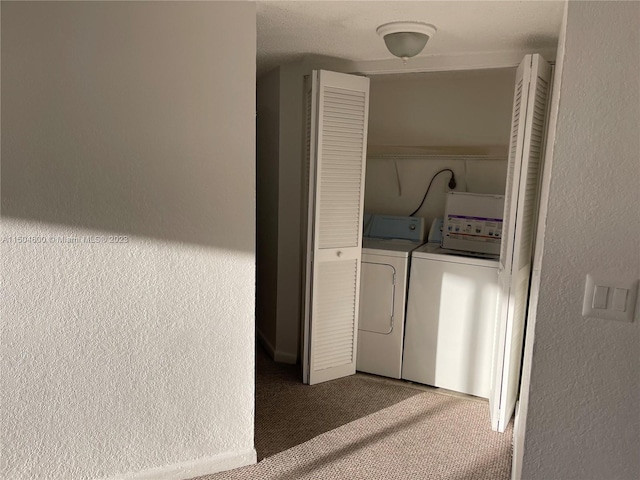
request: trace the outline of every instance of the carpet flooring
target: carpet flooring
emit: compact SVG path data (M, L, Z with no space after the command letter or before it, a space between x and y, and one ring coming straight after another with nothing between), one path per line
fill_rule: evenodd
M256 360L256 405L255 428L255 447L260 460L307 441L319 435L392 405L421 392L413 388L404 388L388 382L378 381L381 377L359 374L312 386L302 384L302 376L300 366L275 363L262 349L258 349Z
M503 435L490 430L487 402L418 389L410 385L361 374L310 387L301 384L298 367L273 363L262 351L257 354L256 395L256 430L255 441L259 463L231 471L201 477L197 480L300 479L446 479L457 480L486 479L497 480L510 479L512 426Z
M268 458L255 465L204 477L199 480L300 479L330 480L335 479L363 480L368 479L392 480L409 479L444 480L471 480L475 479L506 480L510 478L511 458L510 434L500 434L490 431L486 417L486 407L479 403L433 393L425 392L314 438L302 444Z

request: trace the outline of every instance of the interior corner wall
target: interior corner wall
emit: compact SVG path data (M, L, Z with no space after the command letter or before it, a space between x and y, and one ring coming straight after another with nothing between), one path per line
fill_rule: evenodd
M257 248L258 256L258 291L257 326L259 339L276 361L293 364L297 362L300 336L301 254L301 181L303 157L301 151L303 78L297 68L284 65L260 77L257 84L258 126L257 208L258 222Z
M569 479L636 479L640 477L640 375L640 305L636 304L635 320L631 323L581 317L581 310L587 273L640 279L640 188L639 138L640 122L640 4L633 2L568 2L566 37L551 176L532 358L522 473L522 479L556 478Z
M278 318L276 360L288 363L296 363L298 357L301 317L301 207L303 151L301 147L304 123L303 116L303 77L297 68L283 65L280 69L280 130L279 134L280 152L279 166L278 231L278 271L277 314Z
M1 458L0 477L14 480L112 478L182 479L256 462L253 444L254 399L255 231L255 114L256 6L252 2L1 2L2 79L2 285Z
M274 358L277 344L277 311L279 286L278 282L279 242L279 213L280 123L280 68L276 68L260 78L257 82L256 102L257 106L256 205L256 265L257 271L256 294L256 325L258 337L271 356Z

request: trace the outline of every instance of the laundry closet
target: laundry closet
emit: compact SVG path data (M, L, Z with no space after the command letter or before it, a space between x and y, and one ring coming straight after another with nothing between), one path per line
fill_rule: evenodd
M498 263L495 259L473 258L450 250L451 255L438 254L440 243L447 192L471 192L479 195L457 195L452 201L488 202L492 218L502 219L507 170L507 154L511 117L515 68L371 76L364 209L364 233L361 267L356 369L362 372L416 382L485 398L489 397L491 358L497 299ZM495 255L499 250L500 238L492 239L492 246ZM486 216L488 211L474 205L477 215ZM430 241L429 252L421 253L418 248ZM471 213L463 203L462 213Z
M518 69L509 68L383 75L368 78L314 71L301 94L302 118L294 116L287 95L295 95L295 76L287 78L284 71L274 72L258 86L258 304L257 337L276 360L291 362L297 356L283 353L278 346L280 337L297 335L304 382L313 384L356 372L358 300L361 296L360 288L364 216L374 214L392 217L406 217L415 211L414 219L423 219L427 232L436 218L443 218L446 198L455 174L455 191L497 196L526 184L527 216L531 217L541 157L546 102L550 73L547 65L543 87L528 78L538 78L538 59L528 55ZM288 325L280 313L279 298L297 293L282 286L287 279L279 274L298 261L299 311L303 319L298 330L292 331L292 314ZM283 132L295 130L290 119L301 119L301 146L299 170L283 168L285 155L293 159L291 142L282 142ZM296 210L291 202L282 202L283 196L293 197L296 173L299 179L299 223L290 215L284 218L283 209ZM537 126L535 152L523 152L522 129L532 123ZM514 409L515 398L512 393L499 428L492 418L493 428L503 430ZM513 335L513 328L496 326L490 333L492 337ZM533 173L513 158L536 157ZM269 163L277 168L276 185L261 178L261 171L274 175ZM511 274L501 284L503 299L510 298ZM503 376L511 378L520 357L513 356ZM259 261L268 257L269 250L276 253L275 266ZM276 225L261 228L271 216L275 213ZM542 105L542 112L527 113L528 107ZM407 299L405 288L391 302ZM508 212L525 202L514 201L504 211ZM353 162L362 154L360 175ZM292 255L287 255L282 246L288 242ZM511 243L506 250L516 251Z

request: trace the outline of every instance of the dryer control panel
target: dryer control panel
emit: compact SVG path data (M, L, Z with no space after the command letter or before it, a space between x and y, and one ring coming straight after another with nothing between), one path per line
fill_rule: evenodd
M408 217L385 215L376 214L372 215L365 215L364 228L364 236L372 238L407 240L413 242L423 242L425 237L425 226L424 219L420 217Z

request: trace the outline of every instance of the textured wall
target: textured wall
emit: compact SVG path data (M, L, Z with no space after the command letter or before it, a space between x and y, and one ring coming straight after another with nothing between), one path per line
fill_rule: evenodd
M637 305L634 323L582 318L581 312L586 273L609 273L640 278L640 160L640 65L640 4L633 2L569 2L562 80L549 197L532 363L522 479L636 479L640 477L640 318Z
M133 2L2 2L2 419L2 479L76 479L120 477L151 469L148 478L180 478L254 461L253 439L255 112L255 5L249 3ZM125 243L81 243L105 234L119 236Z

